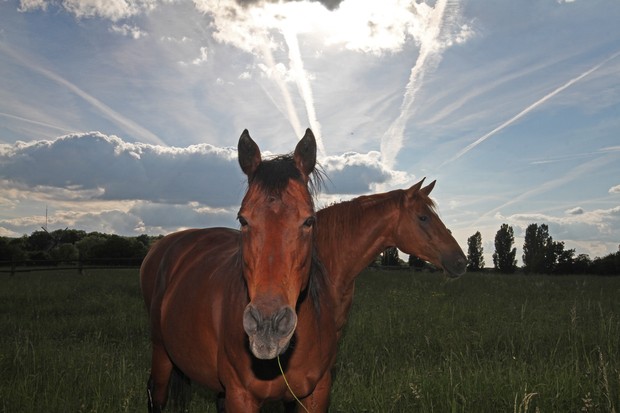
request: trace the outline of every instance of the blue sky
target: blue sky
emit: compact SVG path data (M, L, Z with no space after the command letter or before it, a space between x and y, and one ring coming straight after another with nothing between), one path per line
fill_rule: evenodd
M615 0L457 1L420 2L397 0L290 1L180 0L0 0L0 235L20 237L44 226L47 207L49 230L71 228L128 235L165 234L185 227L238 226L234 219L246 184L235 157L237 140L245 127L265 153L290 152L307 126L312 128L320 144L320 161L330 179L317 204L322 205L368 193L408 187L424 177L438 182L433 193L442 218L466 251L468 236L481 231L487 266L491 266L494 236L503 222L513 226L519 258L525 230L530 223L548 224L553 238L593 258L617 251L620 240L620 4Z

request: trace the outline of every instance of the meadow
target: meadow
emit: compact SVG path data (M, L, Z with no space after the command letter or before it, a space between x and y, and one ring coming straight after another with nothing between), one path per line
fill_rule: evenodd
M353 309L338 352L330 412L515 412L620 412L620 277L495 275L472 273L451 281L438 274L368 270L358 278ZM146 312L139 291L137 270L87 270L82 276L72 271L22 273L14 276L0 275L0 411L8 413L44 411L49 412L145 412L150 353ZM194 387L191 412L215 412L212 393ZM267 406L265 412L281 411L275 406Z

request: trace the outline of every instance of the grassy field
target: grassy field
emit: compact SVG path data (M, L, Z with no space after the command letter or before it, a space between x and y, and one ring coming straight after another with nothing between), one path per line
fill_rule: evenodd
M331 412L620 412L620 277L558 277L470 274L456 280L446 280L439 274L368 271L358 279L355 302L335 367ZM95 270L80 276L76 273L36 272L0 277L0 412L146 412L145 389L150 359L146 314L139 292L137 270ZM214 412L211 393L196 389L191 406L193 412Z

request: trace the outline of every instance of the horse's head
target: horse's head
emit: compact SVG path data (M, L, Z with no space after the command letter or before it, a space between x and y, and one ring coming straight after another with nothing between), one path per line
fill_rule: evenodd
M434 204L429 195L435 184L436 180L422 188L423 179L405 191L400 208L400 215L396 232L396 246L405 253L412 254L441 268L451 276L458 276L466 272L467 259L457 242L437 215Z
M315 216L312 197L308 187L310 176L314 169L316 160L316 141L309 128L305 135L298 143L292 156L282 156L268 160L261 160L260 149L245 130L238 143L239 163L248 180L248 189L242 202L238 217L241 227L242 258L243 272L250 301L243 314L243 326L248 336L252 353L259 359L272 359L286 350L297 325L296 304L301 293L308 285L311 267L313 247L313 231Z

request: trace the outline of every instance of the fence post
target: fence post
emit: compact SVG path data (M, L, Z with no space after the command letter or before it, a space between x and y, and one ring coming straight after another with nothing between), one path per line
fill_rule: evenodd
M78 256L78 273L79 275L83 275L83 261L81 257L81 253L79 253Z

